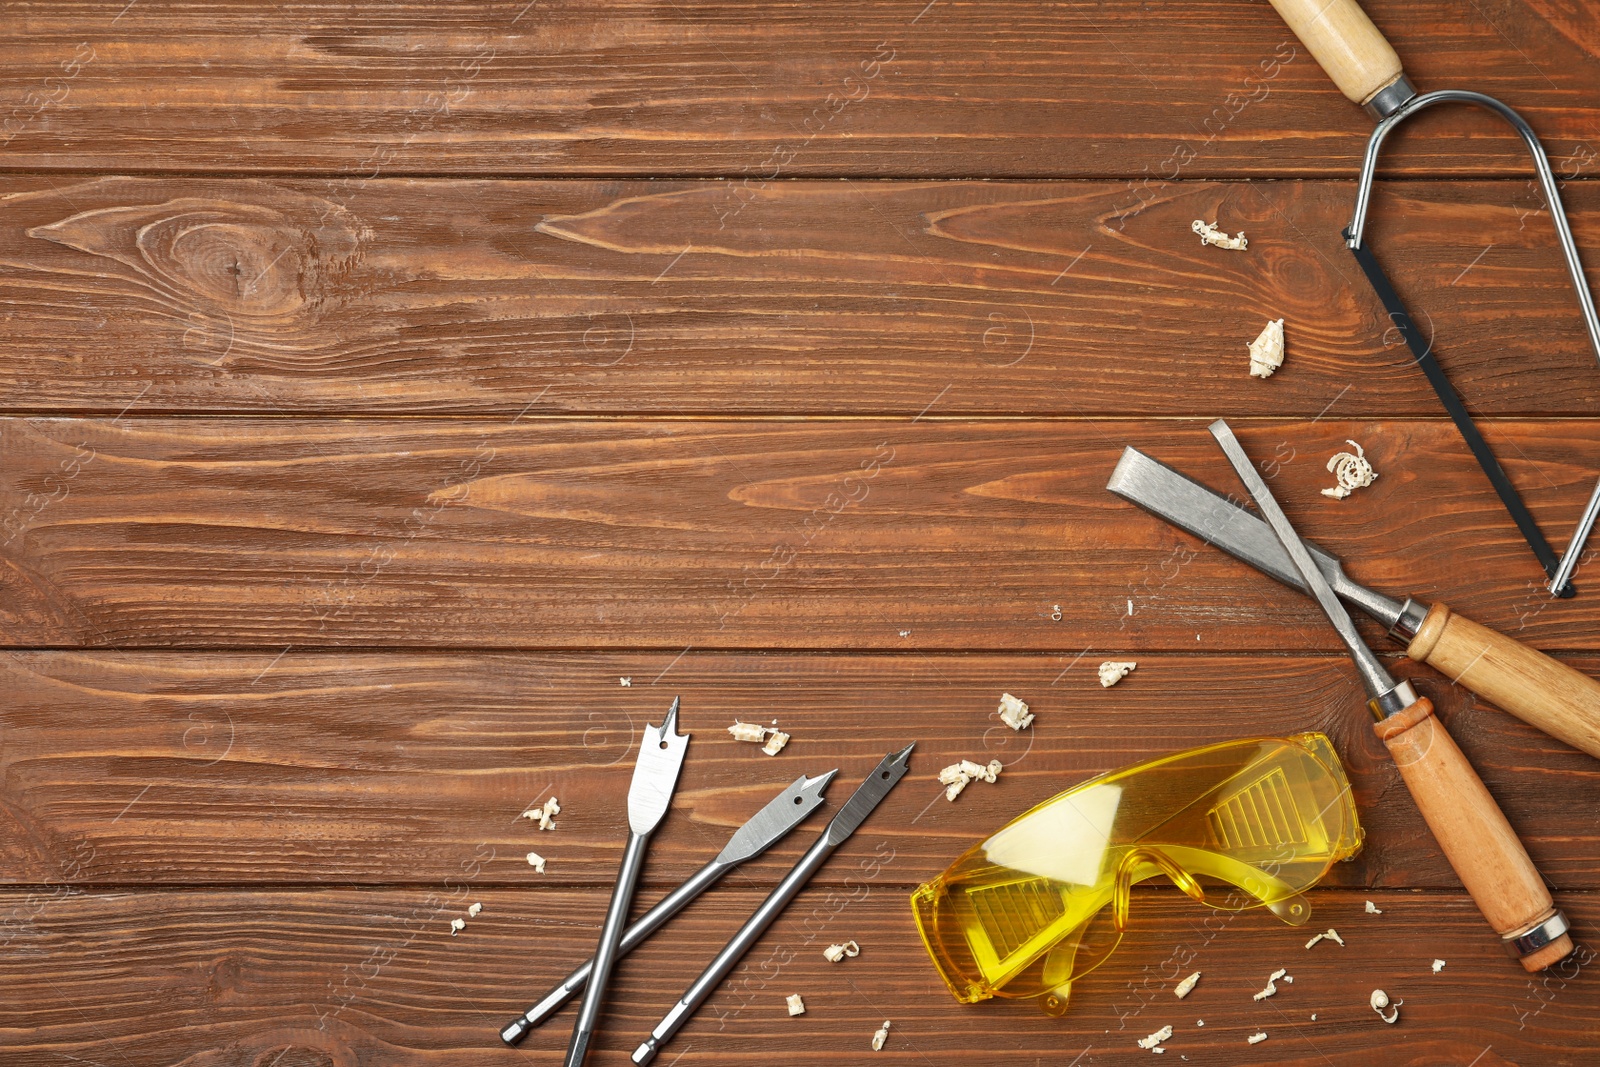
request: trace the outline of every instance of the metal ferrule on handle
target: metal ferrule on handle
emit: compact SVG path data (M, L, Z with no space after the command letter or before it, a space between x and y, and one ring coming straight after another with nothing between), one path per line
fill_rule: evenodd
M581 1067L587 1057L612 969L620 955L619 946L627 914L642 867L649 835L630 832L621 866L602 929L598 946L592 964L590 979L575 1025L565 1061L565 1067Z
M712 960L632 1055L632 1061L641 1067L654 1059L660 1047L672 1038L693 1015L837 848L841 842L832 841L825 832L791 869L722 950Z
M715 859L705 865L648 911L624 931L616 949L616 959L627 955L691 902L725 876L736 865ZM543 997L540 1001L501 1031L501 1039L509 1045L516 1045L533 1029L538 1027L582 990L588 982L595 961L591 958L577 968Z

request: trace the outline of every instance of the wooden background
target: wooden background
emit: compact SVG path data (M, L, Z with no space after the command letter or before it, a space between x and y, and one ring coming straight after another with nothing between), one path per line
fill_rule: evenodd
M571 1013L511 1052L495 1030L591 950L624 836L623 799L638 729L681 693L691 754L641 892L648 902L715 853L730 830L796 774L840 767L835 806L883 753L916 739L913 771L663 1056L662 1064L1114 1064L1147 1062L1135 1040L1169 1023L1168 1060L1198 1064L1586 1065L1600 1056L1592 943L1600 914L1600 777L1596 763L1407 664L1506 810L1585 943L1573 964L1532 979L1501 955L1369 732L1355 675L1312 605L1103 492L1124 443L1229 485L1204 423L1229 416L1301 527L1378 590L1438 600L1600 673L1600 573L1580 570L1577 600L1550 602L1534 563L1340 243L1368 125L1258 0L1001 2L267 4L65 0L4 4L0 70L0 1061L8 1067L411 1067L560 1062ZM1312 928L1339 927L1343 949L1254 913L1219 922L1165 889L1140 893L1133 936L1057 1021L1019 1003L955 1004L916 942L905 895L988 829L1086 775L1193 744L1316 728L1334 736L1353 778L1369 844L1315 893ZM1370 234L1556 548L1561 548L1600 469L1600 377L1519 142L1487 116L1428 112L1391 141ZM1482 89L1518 107L1545 138L1595 280L1600 260L1600 15L1576 0L1372 0L1418 86ZM621 965L594 1064L616 1067L822 824L819 816ZM1363 443L1381 479L1342 503L1322 498L1323 462L1350 437ZM1269 382L1246 377L1245 342L1276 316L1287 319L1288 362ZM946 805L932 776L942 764L982 754L1010 768ZM778 719L795 739L777 759L726 737L732 718ZM1249 233L1248 253L1200 247L1193 218ZM1031 733L996 729L1002 690L1033 704ZM565 807L554 834L515 816L552 792ZM1366 1006L1375 986L1406 1004L1388 1028ZM1140 661L1115 690L1094 680L1103 658ZM1249 997L1281 965L1297 980L1262 1003ZM862 957L831 967L820 948L849 937ZM1180 1005L1171 980L1198 967L1206 977ZM447 924L477 900L485 911L454 939ZM867 1051L882 1019L895 1022L884 1052Z

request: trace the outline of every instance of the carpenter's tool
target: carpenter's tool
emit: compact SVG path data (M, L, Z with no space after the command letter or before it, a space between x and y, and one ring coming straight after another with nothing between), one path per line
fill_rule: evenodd
M1432 341L1423 337L1363 237L1379 152L1386 138L1404 119L1436 104L1456 102L1477 105L1500 116L1516 129L1531 153L1593 348L1600 359L1600 322L1549 161L1535 132L1515 110L1493 97L1470 91L1448 90L1419 94L1405 76L1397 53L1354 0L1271 0L1272 4L1344 94L1378 121L1366 148L1353 217L1343 236L1366 276L1500 498L1550 579L1549 590L1560 597L1576 594L1569 581L1600 508L1600 484L1596 489L1559 561L1432 355Z
M676 733L680 701L676 697L661 727L646 725L628 796L629 837L592 964L591 973L564 1062L566 1067L581 1067L587 1057L613 966L620 954L619 945L644 858L648 840L668 811L690 735Z
M652 1062L663 1045L675 1035L830 856L854 832L906 773L914 742L898 752L887 754L847 801L820 836L666 1014L643 1043L632 1054L633 1063L641 1066Z
M1306 547L1337 596L1383 624L1392 637L1408 642L1407 655L1425 663L1496 705L1546 733L1600 758L1600 682L1515 640L1473 622L1440 603L1429 605L1409 597L1402 603L1357 584L1344 574L1340 559L1309 542ZM1293 588L1309 591L1268 523L1214 491L1133 448L1126 448L1106 488Z
M1370 698L1367 704L1377 720L1374 729L1392 755L1404 781L1449 862L1507 949L1530 972L1538 972L1573 952L1567 919L1555 905L1540 875L1500 809L1437 717L1428 698L1419 697L1408 681L1393 679L1358 635L1353 622L1228 425L1220 418L1208 427L1273 530L1304 583L1346 645Z
M838 772L833 770L816 777L800 776L739 828L720 853L626 929L617 947L617 957L627 954L738 865L761 855L792 831L825 801L824 791ZM590 960L578 967L539 1002L501 1030L500 1037L509 1045L516 1045L582 989L587 982L594 962Z

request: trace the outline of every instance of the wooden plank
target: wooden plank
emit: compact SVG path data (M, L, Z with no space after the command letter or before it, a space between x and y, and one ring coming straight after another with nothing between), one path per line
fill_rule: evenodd
M1336 924L1347 943L1304 950L1308 927L1291 928L1260 912L1220 915L1166 891L1139 892L1129 935L1108 963L1076 984L1066 1017L1051 1019L1027 1002L993 1001L965 1008L951 1001L918 942L903 895L866 883L855 900L831 902L816 889L803 894L663 1054L689 1064L746 1064L763 1057L803 1065L868 1062L959 1065L980 1057L1020 1063L1130 1064L1150 1061L1135 1041L1169 1023L1168 1061L1312 1065L1578 1065L1600 1055L1600 1038L1591 1022L1600 1000L1583 974L1595 955L1587 946L1564 968L1532 980L1500 952L1471 903L1457 892L1398 892L1378 895L1382 916L1363 915L1362 892L1315 891L1312 925ZM9 1063L24 1067L72 1061L144 1067L289 1064L304 1067L366 1063L434 1067L559 1061L573 1017L570 1007L514 1052L499 1043L496 1030L590 952L606 898L604 889L521 892L434 887L400 891L89 893L30 903L18 890L0 894L0 909L31 911L31 920L0 956L7 997L0 1007ZM684 914L619 966L593 1065L623 1067L633 1048L760 897L746 886L729 886ZM1366 1003L1373 987L1405 1001L1398 1026L1383 1026ZM838 966L823 961L821 947L846 936L862 943L862 956ZM1600 914L1593 893L1570 900L1574 921L1592 929ZM1251 1000L1279 965L1295 978L1268 1001ZM1180 1003L1169 992L1174 979L1195 968L1204 972L1198 988ZM447 924L473 900L486 906L459 937L450 937ZM885 1050L870 1054L869 1039L885 1018L894 1022ZM782 998L793 991L805 997L806 1015L787 1018ZM1245 1038L1261 1030L1269 1040L1252 1048Z
M647 882L658 893L714 856L735 828L796 776L842 768L829 796L835 811L883 754L916 740L913 771L821 880L837 885L884 840L901 859L878 877L907 889L1010 818L1086 777L1178 750L1240 737L1326 731L1344 756L1368 839L1363 853L1328 876L1346 886L1457 886L1388 758L1371 732L1354 671L1334 656L1140 655L1136 674L1110 691L1099 687L1095 669L1105 654L874 656L673 653L416 655L286 652L281 655L23 652L0 656L4 684L0 880L53 885L437 883L471 869L476 884L526 888L605 883L621 859L626 791L639 729L680 693L692 745L675 806L652 857ZM1568 798L1594 776L1594 763L1415 665L1401 669L1430 697L1552 883L1565 890L1600 887L1600 812ZM955 805L943 800L936 769L963 758L1000 759L1007 767L997 784L970 787ZM736 882L773 880L808 846L827 816L821 813ZM794 739L777 759L725 734L732 721L778 721ZM1000 725L994 709L1003 690L1028 699L1038 719L1020 735ZM518 814L553 793L563 804L557 832L542 832ZM542 876L523 861L530 849L549 860ZM1586 655L1572 662L1593 674L1600 660Z
M1132 201L1123 182L780 182L752 191L710 182L373 181L343 198L318 181L18 177L0 183L0 313L7 317L7 359L0 367L0 409L21 413L514 414L917 414L939 396L939 413L1062 415L1295 415L1434 416L1443 410L1339 238L1354 203L1352 182L1181 183ZM1378 191L1370 238L1431 336L1457 388L1480 415L1591 415L1600 379L1546 212L1525 182L1389 183ZM1288 362L1268 383L1247 377L1246 343L1275 317L1286 318ZM1566 193L1579 246L1600 249L1600 189L1575 181ZM1246 253L1201 247L1189 224L1198 217L1249 234Z
M1334 88L1271 10L1245 0L1209 0L1160 10L1159 17L1124 17L1092 0L1048 6L1022 2L772 5L757 20L739 3L554 2L349 4L307 9L145 1L128 8L80 0L24 10L0 42L7 166L56 170L329 171L349 185L376 174L1007 176L1070 175L1285 175L1354 173L1371 123ZM1374 0L1368 6L1422 88L1466 88L1491 93L1522 109L1559 157L1591 161L1600 113L1600 35L1592 13L1560 0L1500 0L1465 9L1449 0ZM1394 153L1410 174L1527 173L1527 158L1510 130L1487 116L1428 115Z
M0 639L10 646L234 647L351 646L558 648L805 648L1081 651L1328 650L1333 643L1315 605L1109 494L1103 487L1125 443L1226 488L1221 456L1200 421L936 421L922 421L54 419L2 420ZM1384 592L1437 600L1544 649L1600 648L1600 599L1550 602L1533 558L1448 422L1352 422L1327 418L1312 422L1250 421L1241 434L1307 535L1348 558L1353 576ZM1600 469L1600 422L1494 422L1486 432L1553 541L1567 537ZM1324 460L1359 440L1381 477L1348 501L1326 499Z

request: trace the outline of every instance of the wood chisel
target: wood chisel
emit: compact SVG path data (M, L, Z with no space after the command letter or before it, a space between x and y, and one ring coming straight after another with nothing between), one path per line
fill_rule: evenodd
M1367 690L1376 733L1391 754L1406 785L1453 869L1505 946L1528 972L1539 972L1571 954L1574 949L1565 915L1556 907L1542 877L1491 795L1437 717L1428 698L1418 696L1408 681L1394 679L1360 638L1350 617L1228 425L1219 418L1209 428L1265 518L1293 566L1347 648Z
M1429 665L1497 706L1550 735L1600 758L1600 683L1534 649L1461 616L1442 603L1427 604L1409 597L1402 603L1355 583L1345 574L1340 559L1308 542L1308 551L1336 595L1384 625L1391 636L1408 642L1407 656ZM1310 592L1268 523L1238 504L1130 446L1124 450L1107 489L1287 585Z
M1554 226L1592 348L1600 359L1600 320L1569 224L1557 182L1537 134L1518 112L1494 97L1466 90L1443 90L1419 94L1404 73L1399 56L1355 0L1270 0L1273 6L1347 98L1363 107L1377 123L1367 144L1352 220L1342 235L1400 335L1406 343L1491 484L1549 578L1548 588L1554 596L1569 597L1576 593L1570 581L1600 510L1600 483L1595 488L1562 557L1557 557L1437 362L1431 337L1425 339L1367 243L1363 239L1379 153L1386 138L1407 118L1441 103L1467 103L1497 114L1518 132L1530 153Z

